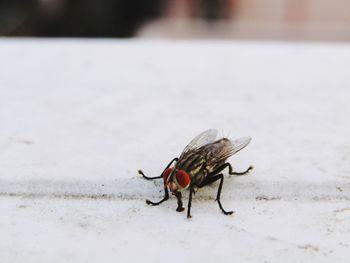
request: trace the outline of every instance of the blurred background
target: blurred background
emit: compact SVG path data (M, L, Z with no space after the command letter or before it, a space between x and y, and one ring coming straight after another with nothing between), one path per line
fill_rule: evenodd
M0 0L0 36L69 37L117 37L121 38L132 37L155 38L210 38L265 39L298 40L350 41L350 0L170 0L48 0Z

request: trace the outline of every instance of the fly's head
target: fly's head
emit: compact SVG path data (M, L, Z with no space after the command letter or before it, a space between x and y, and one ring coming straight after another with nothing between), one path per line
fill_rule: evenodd
M183 170L174 168L167 168L163 173L163 175L164 185L168 187L169 188L171 192L180 191L187 188L190 184L190 177L188 173Z

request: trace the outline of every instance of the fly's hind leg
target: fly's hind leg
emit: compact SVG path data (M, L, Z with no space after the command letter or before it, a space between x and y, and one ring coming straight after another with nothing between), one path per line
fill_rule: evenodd
M144 179L149 180L159 179L162 178L164 171L171 166L171 165L174 161L178 161L178 158L174 158L167 166L164 170L160 176L153 177L149 177L144 174L142 170L138 170L138 173L143 176Z
M233 172L232 169L231 165L228 163L229 164L231 168L231 172L228 173L231 175L235 175L239 176L244 175L250 172L250 170L254 169L254 168L253 166L249 166L245 171L241 172Z
M241 172L234 172L232 167L230 163L224 163L224 164L215 169L211 174L216 174L222 171L227 167L228 167L229 173L231 175L237 175L239 176L247 174L249 171L253 169L253 166L249 166L245 171Z
M210 174L199 186L199 187L203 187L212 183L218 180L220 180L220 183L218 189L216 201L217 201L220 208L222 212L226 215L230 215L234 213L234 211L226 211L223 207L220 200L221 192L224 179L224 178L223 174L219 174L215 175Z

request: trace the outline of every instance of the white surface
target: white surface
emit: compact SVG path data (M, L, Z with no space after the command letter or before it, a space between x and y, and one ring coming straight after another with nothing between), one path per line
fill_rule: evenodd
M307 202L263 201L227 201L224 205L235 208L236 214L228 217L219 213L217 205L211 201L194 201L193 211L194 217L188 221L183 214L175 212L176 206L175 202L169 202L159 207L147 207L143 201L125 200L26 199L5 197L1 199L0 208L7 211L0 218L1 233L6 233L0 240L2 262L121 262L173 262L177 261L186 262L330 262L347 262L349 257L350 208L348 202L316 202L311 205Z
M348 262L350 241L349 211L350 187L350 103L350 46L345 44L230 42L169 42L66 40L2 40L0 44L0 196L1 203L0 228L1 235L0 258L6 262L57 262L116 261L122 256L124 260L154 262L186 260L215 260L242 262ZM232 138L250 135L253 139L250 145L230 160L239 171L253 163L255 170L248 176L226 178L222 194L223 206L236 211L234 217L224 217L214 201L216 186L204 189L195 196L192 220L176 212L174 199L158 207L147 207L142 200L146 198L158 199L162 196L160 184L141 180L136 171L141 167L148 175L158 175L169 161L198 133L213 126Z

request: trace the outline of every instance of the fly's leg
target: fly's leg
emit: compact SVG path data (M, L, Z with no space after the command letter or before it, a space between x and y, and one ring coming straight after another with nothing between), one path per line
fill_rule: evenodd
M255 168L253 166L249 166L245 171L241 172L233 172L232 169L231 165L229 164L231 168L231 172L228 173L231 175L235 175L239 176L244 175L248 173L249 173L250 169L251 170Z
M221 174L213 175L212 173L207 176L210 176L206 178L199 186L199 187L203 187L212 183L218 180L220 180L220 183L218 189L216 201L217 201L220 208L222 212L226 215L230 215L234 213L234 211L226 211L223 207L220 200L221 192L224 179L224 178L223 174Z
M144 177L142 178L145 178L147 180L152 180L162 178L162 175L154 177L148 177L145 175L144 174L142 170L138 170L138 173Z
M221 192L224 179L223 174L216 175L216 178L221 180L220 181L220 182L217 194L217 201L219 205L220 208L225 215L229 215L233 213L233 211L228 211L228 212L224 210L220 201Z
M147 204L155 206L160 204L165 201L169 199L169 192L167 187L165 186L164 188L165 194L163 199L158 202L153 202L147 199L146 202ZM178 158L174 158L167 166L164 170L162 174L160 176L154 177L149 177L145 176L141 170L138 171L145 179L150 180L162 178L164 171L171 166L171 165L174 161L178 161Z
M162 174L159 176L153 177L149 177L144 174L142 170L138 170L138 173L144 177L142 178L148 179L146 180L151 180L158 179L162 178L164 171L171 166L171 165L174 161L178 161L178 158L174 158L167 166L164 170Z
M189 196L188 207L187 214L187 218L191 218L192 217L190 213L192 200L193 186L194 185L190 185L190 189L189 189L190 191Z
M153 202L147 199L146 202L146 204L153 205L151 206L156 206L160 204L169 199L169 193L167 187L164 187L165 193L164 198L158 202Z
M182 200L182 196L181 192L177 191L174 192L175 197L176 195L177 201L178 206L176 210L177 212L181 212L184 211L183 203Z
M229 170L229 174L232 175L238 175L238 176L247 174L249 171L253 169L253 166L249 166L248 169L242 172L234 172L232 167L230 163L224 163L224 164L220 166L210 174L217 174L222 171L223 171L227 166Z
M220 179L220 183L218 188L217 197L216 199L220 208L225 215L229 215L235 212L231 211L226 211L223 207L220 200L221 192L224 179L224 177L222 173L219 172L223 171L226 167L228 167L230 176L231 175L243 175L247 173L252 169L253 169L253 166L249 166L249 167L246 171L242 172L234 172L230 163L224 163L224 164L220 166L212 172L211 173L207 175L206 179L197 187L201 187L200 188L213 183L214 182Z

